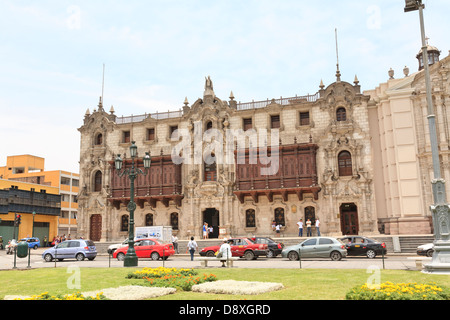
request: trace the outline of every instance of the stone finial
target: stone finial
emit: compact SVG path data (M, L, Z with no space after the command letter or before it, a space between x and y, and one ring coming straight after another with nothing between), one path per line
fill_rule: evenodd
M215 96L213 88L213 84L211 78L210 80L210 76L209 75L206 79L205 77L205 86L204 97L210 97L214 98Z
M391 67L390 70L388 72L389 77L390 81L392 79L394 79L394 71Z
M188 106L189 103L187 97L185 97L184 104L186 106Z
M408 67L406 65L403 70L403 72L406 78L409 74L409 70L410 71Z
M319 88L323 90L325 86L324 85L322 78L320 82Z
M359 83L359 79L358 81L357 75L355 75L354 82L355 85L358 85Z
M114 114L115 111L113 105L111 105L110 112L110 114Z
M88 108L85 113L85 115L86 117L90 115L90 111L89 108Z
M231 101L235 99L233 98L235 98L233 93L231 90L229 98Z

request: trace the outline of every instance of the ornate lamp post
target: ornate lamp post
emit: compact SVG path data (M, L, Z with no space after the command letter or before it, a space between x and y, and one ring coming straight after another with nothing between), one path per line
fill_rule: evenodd
M134 182L136 178L139 174L147 175L149 169L151 164L151 158L149 152L146 152L143 161L145 171L135 167L135 159L137 155L137 147L134 140L130 147L130 153L132 161L132 165L131 168L122 170L123 161L120 156L120 154L118 154L115 160L115 167L118 174L121 177L126 174L128 174L130 181L130 201L128 204L127 208L130 214L129 229L129 234L128 249L124 261L124 267L134 267L138 265L138 258L136 255L134 247L134 212L136 208L136 205L134 201Z
M425 73L426 92L426 96L428 112L428 118L434 176L432 183L432 187L434 202L430 207L432 215L434 231L434 251L431 263L423 265L425 268L423 272L428 273L435 273L450 274L450 206L446 201L445 181L441 177L440 163L436 130L435 117L432 103L432 99L429 69L427 46L425 36L423 13L424 5L421 0L405 0L405 6L404 11L407 12L419 10L422 46L423 61Z

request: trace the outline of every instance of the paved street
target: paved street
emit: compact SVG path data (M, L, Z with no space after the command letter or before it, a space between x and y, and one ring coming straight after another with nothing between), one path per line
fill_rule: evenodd
M376 267L383 269L383 261L381 257L370 259L363 257L348 257L340 261L331 261L331 259L303 259L301 262L301 268L331 268L350 269L364 269ZM300 262L287 260L279 256L275 258L260 258L251 261L239 260L234 262L234 268L300 268ZM157 267L161 266L183 268L196 268L200 267L200 261L191 261L189 255L181 254L170 257L167 261L153 261L149 259L140 259L138 267ZM88 267L123 267L123 263L111 258L107 255L98 255L94 261L84 260L86 261L66 260L56 262L56 267L67 267L71 266ZM416 263L412 257L418 257L412 253L411 255L387 255L384 260L384 269L413 270L417 270ZM31 250L31 257L30 262L31 268L50 268L55 267L55 262L45 262L41 256L44 249L40 248L36 250ZM0 251L0 270L7 270L13 268L14 259L13 255L6 255L6 250ZM16 265L18 269L27 269L28 263L28 257L26 258L16 258ZM210 262L207 268L213 268L221 266L220 262ZM200 257L197 253L195 257Z

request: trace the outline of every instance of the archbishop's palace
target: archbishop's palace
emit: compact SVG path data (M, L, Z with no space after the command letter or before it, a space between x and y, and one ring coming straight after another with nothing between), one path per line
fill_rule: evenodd
M338 236L344 234L428 234L434 232L429 206L432 202L431 181L433 177L423 65L420 51L418 57L419 69L411 74L407 67L394 76L393 70L388 70L389 79L373 89L362 92L357 76L352 82L343 81L338 67L335 82L325 86L319 79L317 94L242 103L238 103L232 92L228 98L215 96L212 79L206 77L202 97L191 104L186 99L180 111L118 117L113 108L105 110L101 100L95 110L87 110L81 127L80 186L78 217L78 234L96 241L112 241L127 238L129 221L130 181L128 175L118 176L113 161L120 153L126 169L131 166L130 145L134 141L138 148L137 167L144 171L142 159L147 151L151 157L151 166L146 175L139 175L135 182L135 226L170 225L179 237L185 239L190 236L201 238L204 221L214 228L211 237L259 235L273 235L272 223L281 224L284 236L296 236L298 232L297 222L320 219L322 235ZM430 45L428 50L442 174L445 181L450 181L449 157L450 137L450 56L440 59L440 51Z

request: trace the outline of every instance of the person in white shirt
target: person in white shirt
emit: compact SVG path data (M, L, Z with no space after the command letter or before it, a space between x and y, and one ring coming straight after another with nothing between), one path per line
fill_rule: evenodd
M302 237L303 231L303 222L301 218L300 218L298 222L297 223L299 230L299 237Z
M319 218L317 218L315 224L315 226L317 231L317 235L320 236L321 236L320 231L320 223Z
M228 243L227 239L225 238L223 239L223 243L221 246L219 250L220 255L221 254L220 258L219 258L222 263L222 267L225 267L225 263L228 259L232 257L231 248L231 247Z

